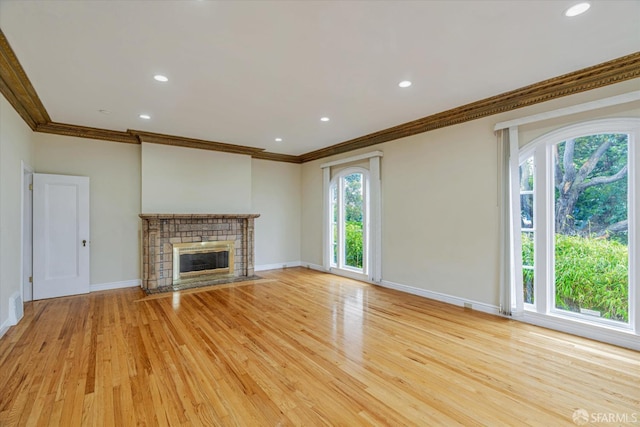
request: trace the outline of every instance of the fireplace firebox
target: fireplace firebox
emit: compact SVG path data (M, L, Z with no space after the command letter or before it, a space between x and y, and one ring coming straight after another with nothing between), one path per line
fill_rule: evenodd
M173 244L173 281L176 283L181 280L208 275L233 275L234 269L234 241L214 241L210 242L204 242Z

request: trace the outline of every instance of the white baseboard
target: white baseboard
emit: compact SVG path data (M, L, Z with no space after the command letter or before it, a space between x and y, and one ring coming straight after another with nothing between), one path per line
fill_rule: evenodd
M473 309L487 313L496 315L500 315L498 306L445 294L383 280L380 282L374 282L360 278L355 275L352 277L345 272L339 271L329 271L325 270L324 266L302 261L301 266L328 273L351 278L372 284L427 298L463 307L467 306Z
M324 267L324 266L311 263L303 261L301 261L300 266L303 267L308 268L319 271L323 272L327 272Z
M378 285L385 287L420 296L438 301L447 303L458 306L465 307L491 314L499 315L499 307L489 304L441 293L436 292L383 280Z
M291 261L289 262L284 262L280 263L268 264L258 265L254 266L254 271L261 271L281 269L283 268L298 267L302 265L301 261Z
M22 319L24 312L24 307L21 294L18 290L9 298L9 316L8 320L11 325L16 325Z
M7 318L0 326L0 338L2 338L9 329L12 326L9 318Z
M514 317L512 319L539 326L619 346L636 350L640 350L640 342L637 335L630 331L626 332L604 327L585 327L578 323L564 319L525 311L522 316ZM498 306L422 289L383 280L379 285L393 289L451 304L464 307L465 303L470 304L472 309L495 315L500 315Z
M135 287L141 287L141 279L133 279L131 280L99 284L90 284L90 292L94 292L108 290L124 288Z

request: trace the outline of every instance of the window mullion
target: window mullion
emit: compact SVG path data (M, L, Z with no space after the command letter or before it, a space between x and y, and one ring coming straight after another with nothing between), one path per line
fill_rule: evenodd
M549 182L554 182L547 165L548 159L551 155L550 149L542 146L537 148L534 156L534 189L535 193L534 200L534 215L536 218L536 227L537 231L534 235L534 249L535 247L534 260L535 275L537 283L534 290L536 305L536 311L539 313L547 313L549 305L549 296L551 293L549 272L549 253L548 236L550 235L549 224L554 224L549 216L554 214L549 211Z
M344 248L346 239L345 232L345 209L346 209L344 201L344 177L341 177L338 182L338 241L338 268L344 268L345 264L345 252Z
M368 265L369 259L368 255L369 233L369 219L368 217L369 213L368 186L369 180L362 174L362 204L363 202L362 211L362 228L363 250L362 248L363 255L363 259L362 266L363 274L368 274Z

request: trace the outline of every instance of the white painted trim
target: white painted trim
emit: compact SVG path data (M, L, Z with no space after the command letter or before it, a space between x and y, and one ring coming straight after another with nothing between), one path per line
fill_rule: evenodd
M370 239L369 254L369 279L378 284L382 279L382 203L381 186L380 157L370 157L369 174L369 235Z
M592 323L584 324L579 321L573 320L568 320L552 314L543 314L530 311L525 311L524 315L520 318L516 319L527 323L595 340L619 346L636 350L640 350L640 340L638 335L629 330L623 330L610 328L603 325L595 325Z
M0 338L2 338L12 325L11 324L10 320L7 318L0 326Z
M34 169L22 160L21 163L21 172L22 170L21 180L20 221L21 221L20 230L20 290L23 302L33 300L33 289L31 289L31 298L27 299L25 296L25 279L24 275L25 265L24 253L25 237L25 223L24 219L25 207L25 175L30 176L31 185L33 182ZM33 216L33 199L31 196L31 212ZM31 231L32 236L31 247L33 251L33 228ZM31 261L33 264L33 257L31 257Z
M275 270L284 268L297 267L301 266L303 262L299 261L288 261L290 262L286 262L270 264L258 265L254 266L254 271L258 271Z
M383 157L383 151L375 151L373 152L367 153L346 158L337 160L330 162L321 164L320 168L327 168L343 164L371 158L374 157Z
M518 128L514 126L509 128L510 177L509 186L511 201L510 207L511 217L510 231L511 249L509 256L511 264L511 271L510 286L508 290L510 295L508 311L514 315L520 315L523 311L523 281L521 257L522 256L521 237L515 238L515 236L521 236L521 214L520 197L519 160L518 149L519 145L518 138Z
M133 279L131 280L123 281L107 283L99 284L90 284L90 292L95 292L108 290L125 288L134 287L141 287L141 279Z
M593 110L622 104L640 100L640 91L634 91L624 94L610 97L598 100L546 112L524 117L517 119L497 123L494 128L495 131L521 125L569 115Z
M629 236L634 236L630 243L629 247L630 255L629 264L635 267L630 269L629 282L629 303L633 308L629 314L630 325L634 328L636 334L640 336L640 285L637 284L640 280L640 226L637 225L640 218L640 196L637 194L640 188L640 146L640 131L629 134L628 158L629 170L628 180L629 186L629 195L628 206L633 206L635 209L628 209L629 231ZM635 282L636 286L632 286Z
M323 171L323 240L323 253L322 251L323 257L322 261L323 263L323 269L326 270L330 267L331 251L330 245L331 239L331 232L329 224L330 212L331 208L330 191L331 182L330 177L330 168L325 168Z
M10 325L17 325L24 315L24 305L21 291L16 291L10 296L9 301L9 314L8 318Z
M382 280L378 285L388 288L411 294L442 302L463 307L467 304L471 304L472 309L495 315L499 315L500 310L498 306L485 303L445 294L401 284L396 283L385 280Z

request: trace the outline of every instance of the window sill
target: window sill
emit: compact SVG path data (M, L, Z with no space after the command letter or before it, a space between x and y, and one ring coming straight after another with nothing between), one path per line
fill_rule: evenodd
M636 350L640 350L640 335L630 327L613 327L608 325L585 321L581 319L576 319L554 313L543 314L528 310L525 310L522 316L513 319L518 320L523 322L556 330L611 344Z
M346 277L357 280L370 282L370 280L368 275L357 271L346 269L339 268L335 267L331 267L329 270L330 273Z

